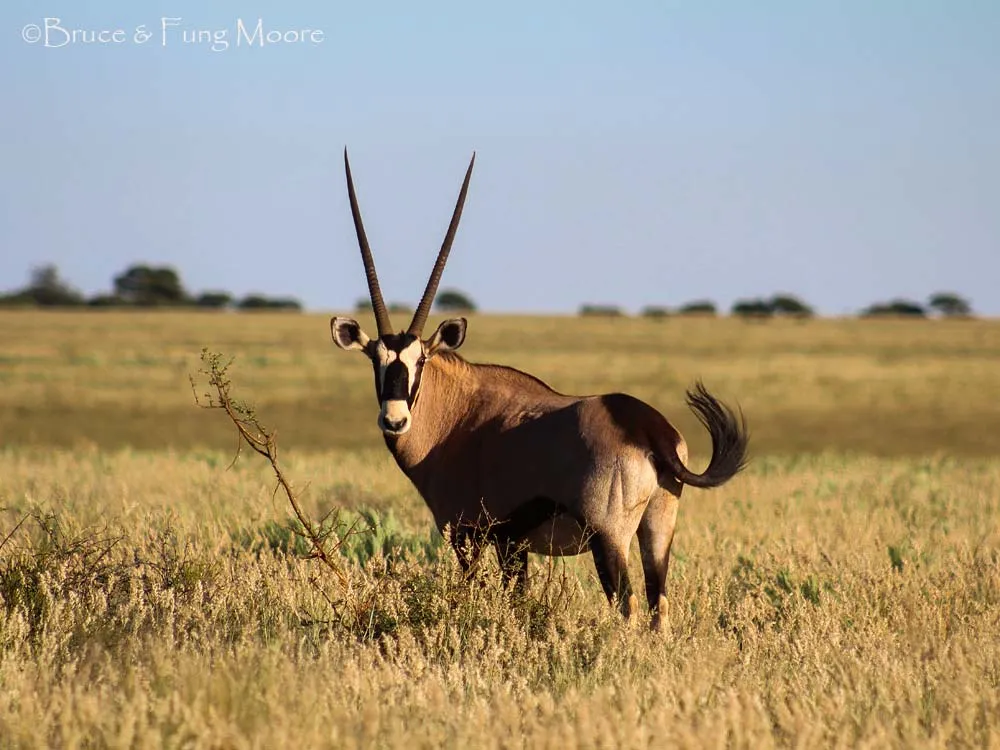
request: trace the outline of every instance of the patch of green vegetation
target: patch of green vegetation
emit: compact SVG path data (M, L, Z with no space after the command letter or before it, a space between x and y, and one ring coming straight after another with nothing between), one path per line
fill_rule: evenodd
M320 538L333 534L339 554L355 565L364 568L373 560L377 559L390 566L404 559L422 563L437 563L446 545L444 539L434 526L426 533L415 533L403 527L391 510L384 513L368 507L329 516L318 528ZM241 528L231 534L233 544L257 554L265 549L273 553L294 555L304 557L310 554L311 545L300 522L290 515L285 522L267 521L257 529Z

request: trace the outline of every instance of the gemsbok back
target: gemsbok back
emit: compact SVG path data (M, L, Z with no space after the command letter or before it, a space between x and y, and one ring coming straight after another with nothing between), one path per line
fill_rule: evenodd
M623 393L572 397L555 391L536 377L508 366L470 363L456 353L466 337L466 318L446 319L428 339L421 335L459 224L475 160L473 153L449 227L422 297L406 332L394 331L382 297L345 150L344 159L350 204L377 326L377 338L371 339L352 318L333 317L331 335L338 348L363 352L373 363L379 427L394 459L425 500L439 529L448 535L460 563L466 572L486 545L494 545L505 579L525 585L529 551L551 556L574 555L590 549L604 592L628 619L638 608L628 578L627 559L633 536L638 535L652 629L659 629L667 617L666 581L682 486L714 488L733 478L746 464L747 435L745 420L710 394L699 381L687 394L687 403L711 435L712 453L709 465L701 474L687 468L687 446L681 434L654 407Z

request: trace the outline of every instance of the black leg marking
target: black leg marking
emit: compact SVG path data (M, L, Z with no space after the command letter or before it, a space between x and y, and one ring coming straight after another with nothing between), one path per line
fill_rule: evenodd
M591 539L590 543L599 579L610 604L614 603L616 598L619 609L627 618L630 614L631 601L633 594L627 568L627 561L623 552L604 534L595 534Z
M479 560L484 542L484 534L478 526L463 522L458 522L452 530L450 542L465 576L469 578Z
M503 571L505 586L512 578L516 578L516 590L523 593L527 583L528 553L526 544L522 541L533 530L567 511L566 507L546 497L536 497L517 508L503 520L491 526L488 530L491 540L496 547L499 565Z
M546 497L537 497L520 506L503 519L494 521L483 519L476 523L460 522L455 525L451 541L461 566L467 577L471 574L485 544L495 545L498 560L506 583L515 577L518 590L523 590L527 581L528 552L524 539L531 531L567 511L566 507Z
M661 583L660 576L656 568L655 562L649 559L646 554L642 557L647 604L650 612L655 612L658 606L660 594L664 592L665 586Z
M504 585L508 586L511 580L515 580L515 591L522 594L525 589L527 582L528 554L527 545L512 542L496 544L497 559L503 574Z

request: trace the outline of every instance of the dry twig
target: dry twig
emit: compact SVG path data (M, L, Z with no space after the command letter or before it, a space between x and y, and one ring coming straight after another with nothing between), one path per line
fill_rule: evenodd
M302 508L298 497L278 462L276 432L267 430L260 422L253 407L232 397L230 392L231 384L227 372L233 360L223 363L221 354L209 352L206 347L201 354L203 366L200 372L206 376L215 394L207 393L199 397L195 380L191 376L191 383L196 403L199 407L223 410L238 430L238 442L232 465L238 460L244 443L268 461L275 475L277 483L274 492L282 490L303 530L302 534L312 546L308 557L318 559L332 572L342 586L347 587L348 579L341 565L334 556L345 538L355 532L356 521L343 535L337 536L330 547L327 542L335 535L337 523L314 524Z

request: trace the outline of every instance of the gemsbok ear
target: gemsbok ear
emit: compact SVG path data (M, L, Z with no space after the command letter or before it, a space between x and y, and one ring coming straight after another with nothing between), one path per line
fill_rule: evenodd
M353 319L341 317L333 317L330 324L332 338L335 344L342 349L350 351L351 350L367 351L370 340L361 328L359 323Z
M432 356L439 353L457 350L465 340L467 321L464 317L447 320L441 323L435 332L426 343L427 356Z

